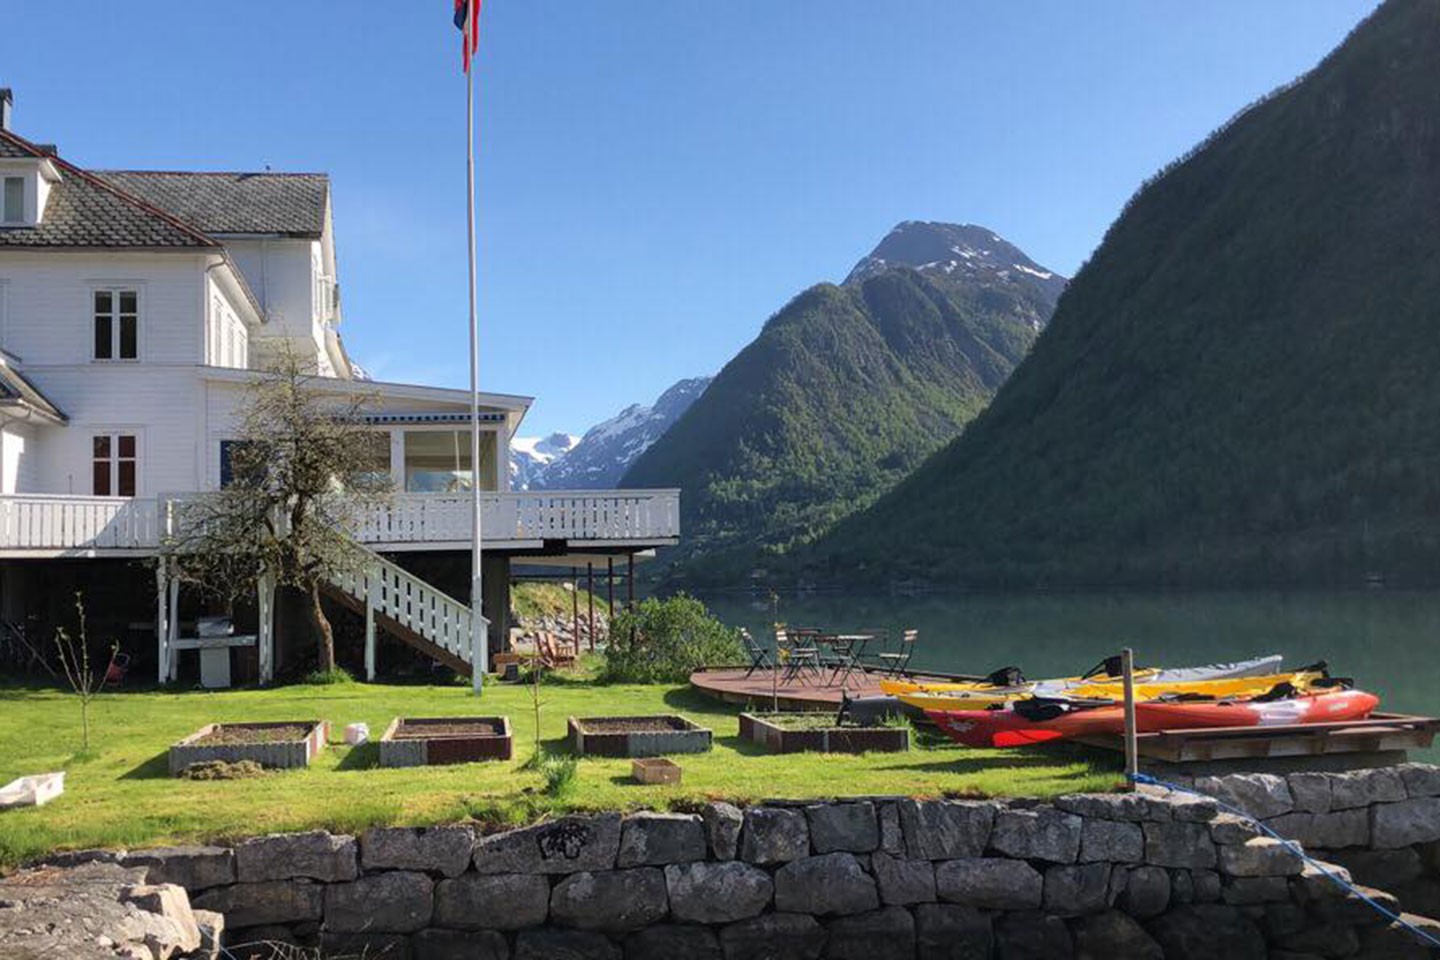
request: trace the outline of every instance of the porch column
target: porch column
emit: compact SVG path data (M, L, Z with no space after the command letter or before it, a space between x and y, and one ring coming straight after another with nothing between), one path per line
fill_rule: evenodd
M627 559L627 573L626 577L627 585L627 610L633 610L635 602L634 579L634 552L629 552Z
M178 658L175 644L178 639L179 597L180 587L180 577L172 575L169 581L169 608L167 630L166 669L170 681L175 681L178 676Z
M274 613L273 609L274 587L268 574L261 574L257 587L257 603L259 622L257 633L257 650L259 681L261 685L268 684L273 679L274 661Z
M613 557L607 557L607 605L609 618L613 622L615 614L614 566L614 561Z
M594 578L594 566L593 561L587 561L587 594L588 612L589 648L592 652L595 648L595 621L594 598L595 585ZM578 650L578 637L577 639L577 652Z
M367 682L373 682L376 674L376 628L375 613L380 602L379 579L375 570L366 570L366 582L365 645L365 670Z
M167 596L168 592L168 560L161 558L156 566L156 587L157 591L156 624L157 654L157 682L163 684L168 680L169 630L169 622Z

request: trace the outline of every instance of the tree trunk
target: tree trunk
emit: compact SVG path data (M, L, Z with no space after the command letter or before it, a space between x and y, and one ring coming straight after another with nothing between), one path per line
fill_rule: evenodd
M318 580L311 580L309 587L309 605L307 611L311 629L317 646L317 669L322 672L332 671L336 667L335 659L333 630L323 610L320 593L320 585Z

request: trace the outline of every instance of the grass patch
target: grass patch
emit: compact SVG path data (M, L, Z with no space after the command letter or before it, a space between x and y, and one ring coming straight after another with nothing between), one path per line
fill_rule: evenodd
M73 695L52 689L0 688L0 784L20 775L67 769L66 794L45 807L0 813L0 867L57 850L227 840L268 832L324 827L350 832L385 823L422 825L472 819L491 826L512 825L571 810L671 808L718 797L744 803L771 797L797 798L857 795L1054 795L1073 791L1113 789L1119 782L1118 765L1106 756L1067 750L979 751L944 742L931 750L869 755L769 754L738 737L737 708L710 701L681 686L570 683L545 688L541 752L563 751L567 716L678 714L716 731L713 751L684 757L685 778L681 785L642 786L631 783L629 759L579 758L556 796L542 764L533 764L530 692L522 686L491 683L478 700L464 686L378 685L355 682L319 686L297 685L268 690L104 692L93 701L90 758L77 762L80 733ZM365 721L372 731L383 730L393 717L506 716L519 728L513 761L399 769L373 768L373 744L351 749L335 742L304 769L277 771L257 779L185 780L168 776L167 747L206 724L294 720L297 716L329 720L336 737L348 722Z
M511 599L512 608L519 617L529 620L543 616L558 617L568 622L571 618L578 593L578 607L582 617L586 616L591 600L590 594L586 590L571 591L560 583L522 582L512 586ZM598 613L607 609L605 600L598 594L592 599Z
M346 670L338 666L325 670L315 670L305 675L300 682L305 685L320 686L347 684L356 682L354 677Z

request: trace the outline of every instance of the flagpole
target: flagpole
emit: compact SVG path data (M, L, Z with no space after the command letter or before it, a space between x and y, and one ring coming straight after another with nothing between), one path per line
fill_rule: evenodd
M476 235L474 133L474 64L467 61L466 79L467 201L469 300L469 328L471 415L472 565L471 611L472 690L479 695L488 663L488 644L482 612L482 539L480 453L478 323L476 293ZM479 2L469 4L466 32L467 44L474 35L473 18L477 17ZM466 55L473 55L473 48Z

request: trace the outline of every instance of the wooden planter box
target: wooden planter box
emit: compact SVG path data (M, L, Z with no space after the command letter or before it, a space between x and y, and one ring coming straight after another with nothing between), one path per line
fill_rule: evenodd
M669 754L706 752L711 749L712 731L677 715L651 715L631 717L614 717L568 718L569 740L573 750L580 755L611 757L654 757Z
M379 762L383 767L410 767L511 759L513 755L513 736L508 717L457 717L453 718L394 718L379 741Z
M663 758L641 758L632 761L632 778L640 784L678 784L681 780L682 768L673 761Z
M815 718L824 714L762 714L742 713L739 718L739 730L741 737L760 745L775 753L788 753L808 751L836 753L901 752L909 750L909 730L902 727L837 727L832 725L819 728L789 728L771 719L798 717Z
M328 724L324 721L291 721L280 722L209 724L172 746L169 751L169 771L175 776L192 764L213 761L232 763L249 760L268 768L284 769L306 767L325 745L328 735ZM286 728L298 728L293 736L286 736Z

